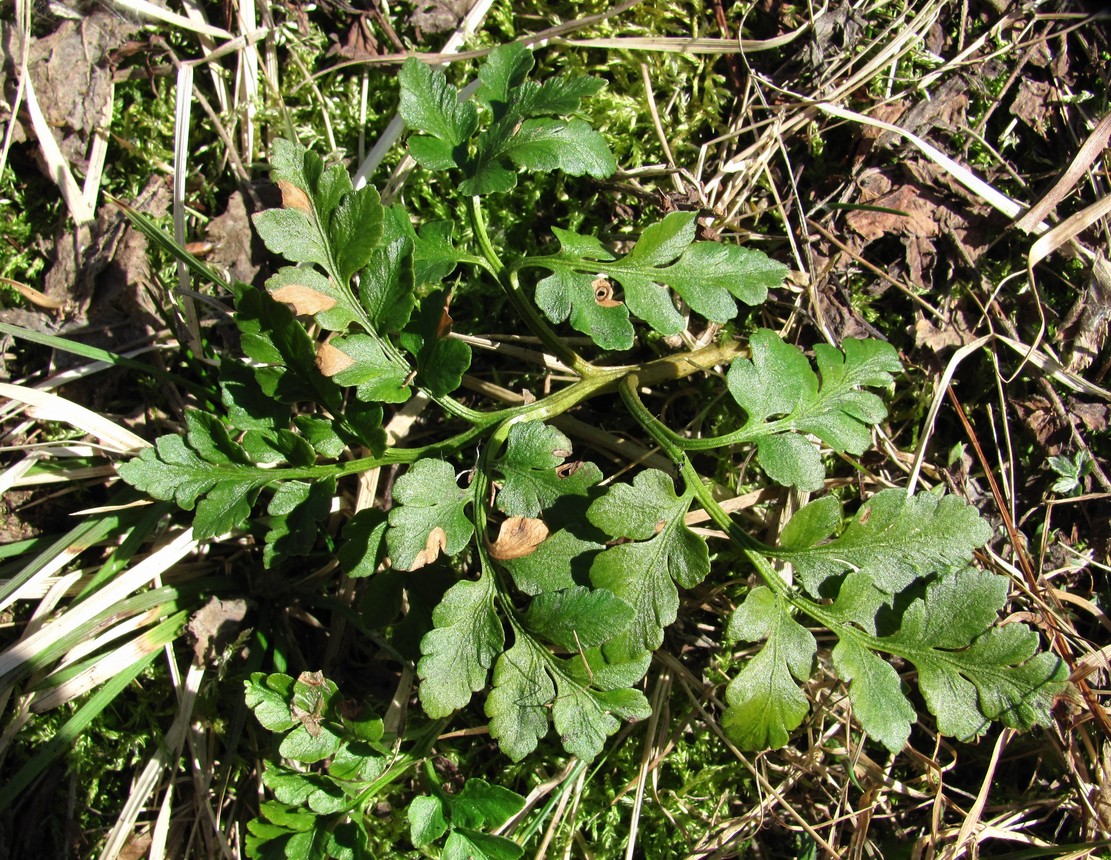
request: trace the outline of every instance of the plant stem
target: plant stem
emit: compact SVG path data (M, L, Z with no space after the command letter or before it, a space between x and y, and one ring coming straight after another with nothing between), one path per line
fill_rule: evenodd
M472 228L481 251L515 309L552 354L583 376L589 375L593 366L582 358L561 339L522 291L516 271L509 271L493 246L488 233L480 200L476 195L467 199L467 206Z

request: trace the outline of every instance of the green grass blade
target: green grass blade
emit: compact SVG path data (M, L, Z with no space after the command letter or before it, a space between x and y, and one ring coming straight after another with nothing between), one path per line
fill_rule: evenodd
M161 652L154 650L107 682L101 689L94 693L42 748L0 789L0 809L6 808L25 791L28 786L61 755L68 749L77 738L155 658Z

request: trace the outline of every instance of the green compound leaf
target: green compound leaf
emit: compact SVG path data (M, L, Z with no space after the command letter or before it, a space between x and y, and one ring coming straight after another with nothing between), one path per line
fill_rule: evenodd
M925 594L908 605L898 632L878 640L876 647L909 660L918 670L918 685L942 733L966 740L982 735L991 721L998 721L1009 727L1023 730L1052 723L1051 710L1054 698L1065 689L1067 669L1056 655L1038 652L1039 640L1037 633L1019 622L993 628L997 611L1005 605L1008 582L1005 578L971 568L941 577L927 586Z
M552 274L537 283L534 296L536 304L552 322L558 323L569 319L571 326L590 337L601 349L616 350L628 350L634 344L634 330L629 318L629 312L625 304L606 298L600 300L595 285L596 277L556 265L552 267ZM554 228L557 236L564 232Z
M590 463L577 464L575 468L561 469L565 459L572 454L571 441L556 428L539 422L527 422L512 426L509 433L505 454L494 463L495 467L504 477L497 499L497 507L507 514L535 518L564 494L585 495L589 488L601 480L601 474L597 467Z
M241 284L232 284L236 311L236 324L242 333L241 344L246 355L263 366L255 368L256 381L265 396L284 404L311 402L322 405L333 417L327 424L344 439L340 451L348 444L362 444L380 454L386 441L381 427L382 414L380 405L364 403L345 403L343 389L321 374L315 364L316 345L288 307L276 301L266 292Z
M596 691L573 680L571 676L561 673L556 676L557 695L552 710L552 722L566 750L584 760L591 760L602 752L606 738L620 728L620 720L636 720L648 718L652 711L644 695L639 690L621 689L610 691Z
M478 73L480 85L475 95L477 99L491 107L497 117L503 115L515 90L521 86L534 65L534 59L531 51L519 42L495 47L487 56Z
M354 191L347 170L340 164L325 169L321 159L298 144L279 139L275 143L271 176L282 190L284 208L266 210L252 217L255 227L269 250L293 262L318 264L345 290L351 276L365 265L381 236L384 211L377 190L369 186Z
M558 170L576 176L609 177L616 169L616 162L604 138L582 119L561 119L554 116L576 112L582 98L595 93L605 85L600 80L580 78L542 85L524 81L534 62L529 51L518 44L495 48L479 70L479 86L474 97L489 109L490 124L476 138L478 111L474 101L459 101L459 92L448 83L442 72L434 71L412 58L401 71L401 115L409 127L418 133L409 139L410 154L427 169L441 170L458 167L465 173L458 190L464 195L482 195L508 191L518 183L516 173L507 166L542 172Z
M441 860L518 860L524 853L524 849L514 841L504 837L490 835L463 828L452 830L445 843Z
M387 529L387 515L379 509L369 508L357 512L343 528L343 541L338 550L337 557L347 575L353 578L366 577L376 572L385 554L385 536Z
M737 314L736 298L752 306L764 302L769 288L781 284L788 268L753 249L710 242L695 242L697 212L676 212L645 229L633 249L624 258L617 258L595 240L555 229L560 245L560 253L524 263L549 269L554 273L537 284L536 302L554 323L570 317L572 326L592 337L603 348L624 349L632 345L632 328L628 321L629 313L642 319L663 335L677 334L685 323L668 288L680 296L693 310L710 320L726 323ZM624 303L611 297L607 279L618 282L624 289Z
M548 732L549 720L547 706L555 696L555 686L547 670L547 661L544 650L522 638L498 658L494 668L492 686L485 703L485 713L489 720L490 735L497 741L502 751L514 761L519 761L534 750L539 742Z
M750 339L752 358L734 360L726 378L729 390L748 417L738 436L757 442L757 459L770 477L781 484L811 491L821 488L825 475L817 447L796 434L813 434L835 450L860 455L871 443L869 428L885 418L886 409L880 397L861 388L890 386L901 365L893 347L881 341L845 338L843 352L821 343L814 350L821 380L800 349L781 340L774 332L761 328Z
M408 323L416 304L414 289L412 242L406 235L388 239L381 247L374 250L361 277L359 288L361 302L375 331L383 336L403 329Z
M484 571L478 581L460 581L449 589L433 613L434 628L422 637L420 645L422 655L417 668L421 682L419 693L423 709L433 720L444 717L469 703L473 693L485 686L490 667L504 648L504 631L494 606L496 587L492 572Z
M451 465L437 459L423 459L416 462L394 485L393 496L395 505L390 512L386 541L393 567L403 570L416 570L434 561L442 550L451 557L466 548L474 532L474 527L465 510L471 495L460 488Z
M840 520L839 504L822 499L805 507L795 517L804 516L806 524L794 527L794 518L782 534L783 546L773 553L792 562L803 586L812 594L818 595L823 583L831 577L854 569L867 576L876 588L890 595L902 591L918 577L966 563L974 551L991 537L991 529L974 508L953 495L940 497L924 492L909 498L903 490L889 489L878 493L865 503L839 536L824 543L818 543L826 526L835 527ZM817 512L807 512L815 505L821 506Z
M477 130L478 118L477 109L472 102L459 100L459 91L448 82L443 72L432 68L414 58L409 58L402 67L399 77L401 90L399 112L409 128L420 133L409 140L410 153L421 165L429 169L443 169L458 166L460 154L456 149Z
M547 115L569 115L579 110L582 100L595 95L605 88L605 81L595 77L564 77L560 76L539 82L527 81L520 86L515 95L514 107L522 115L527 117Z
M680 598L675 583L687 588L697 585L709 573L709 555L705 541L686 527L683 520L694 495L689 492L677 497L671 478L658 470L648 470L637 475L632 485L617 484L588 508L587 517L592 524L612 536L634 540L607 549L595 558L590 571L590 580L595 587L607 589L632 607L636 611L632 624L617 639L629 654L657 648L663 642L663 629L675 621Z
M222 424L214 416L196 411L186 412L187 436L163 436L138 456L118 467L118 472L127 483L157 499L173 501L186 510L196 509L193 529L198 540L230 532L246 520L261 488L275 480L274 473L253 464L241 446L231 440Z
M591 589L581 586L574 586L562 591L546 592L537 596L531 603L523 618L526 628L535 635L566 651L573 651L598 646L617 635L632 621L634 614L633 608L610 592L603 589Z
M752 590L730 620L726 634L728 638L752 641L765 640L765 644L728 685L726 693L727 707L723 719L724 730L742 748L752 750L779 748L788 742L790 732L799 726L808 712L808 701L796 682L806 682L811 674L816 647L814 636L792 618L787 604L763 585Z
M327 229L328 239L333 252L336 278L343 284L347 284L355 273L367 265L383 231L384 210L377 190L373 186L367 185L362 188L348 193L341 201L332 214Z
M359 312L349 292L338 288L318 271L307 266L287 266L277 270L267 282L267 289L273 299L289 305L298 316L311 317L316 320L320 327L329 331L343 331L359 318Z
M387 210L387 227L384 244L389 244L400 238L406 238L412 245L412 280L416 287L437 286L453 272L459 263L464 262L483 266L484 260L453 245L454 225L449 221L431 221L420 224L419 229L415 228L405 208L399 204L395 204Z
M502 166L502 159L507 159L520 168L535 172L550 172L558 170L573 176L589 175L594 178L608 178L616 169L616 162L604 138L585 121L538 118L521 121L518 114L511 112L477 139L478 154L471 170L472 175L461 183L460 191L471 196L510 191L517 183L516 175Z
M272 567L275 561L287 559L291 557L308 555L316 544L319 523L328 516L335 493L335 478L330 476L317 482L287 481L278 487L267 509L269 528L264 538L265 546L263 558L265 568Z
M407 384L410 371L387 356L379 340L371 335L357 333L342 337L334 338L320 347L317 352L316 363L324 375L340 386L357 386L356 394L361 400L379 402L398 403L407 401L412 393Z
M849 697L853 707L853 713L867 733L894 753L899 752L909 738L911 727L917 717L917 712L905 695L899 676L891 664L850 638L839 639L832 653L834 667L843 681L850 682Z
M327 242L319 227L309 215L298 209L268 209L253 215L253 225L269 251L292 262L314 264L326 267L330 262Z
M583 539L569 529L560 529L544 540L534 552L523 557L501 562L510 572L517 588L527 595L534 595L571 588L579 581L586 581L594 557L604 548L602 544Z
M417 377L433 396L445 396L456 390L462 382L463 375L470 365L471 353L469 345L460 340L447 337L445 327L449 329L451 320L448 312L450 297L448 293L440 291L431 293L423 299L416 318L410 321L409 327L401 336L401 343L417 360Z
M548 705L554 700L551 717L567 751L588 761L600 752L606 738L620 727L619 719L640 719L649 715L650 709L642 693L628 689L595 689L592 680L584 680L564 670L563 663L527 635L521 635L510 650L499 657L494 671L493 688L487 698L485 709L490 721L490 732L507 755L517 762L533 751L548 729Z

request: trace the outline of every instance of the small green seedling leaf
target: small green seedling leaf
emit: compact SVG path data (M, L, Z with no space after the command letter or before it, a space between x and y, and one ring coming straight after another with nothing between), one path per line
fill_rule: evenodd
M478 832L465 828L453 829L446 840L441 860L518 860L524 853L524 848L507 838Z
M728 638L754 642L764 640L762 649L744 665L741 671L728 685L726 695L728 706L723 717L723 726L730 737L743 749L756 750L781 747L788 742L790 732L799 726L809 710L808 700L797 684L808 680L812 671L816 645L813 635L794 620L785 602L766 587L760 586L751 591L731 618L726 633Z
M441 838L448 831L448 823L444 815L443 802L436 796L418 796L410 803L407 814L410 825L410 839L414 846L421 848L431 844Z
M619 637L628 653L658 648L663 639L663 630L675 620L680 602L676 583L688 589L696 585L709 573L709 555L705 541L687 528L683 520L694 495L689 492L677 497L671 477L657 470L647 470L637 475L632 485L617 484L590 506L586 515L592 524L608 534L634 541L610 547L596 557L591 567L590 578L594 587L607 589L636 610L632 624Z
M732 363L727 378L729 390L748 416L740 435L757 443L757 458L768 475L778 483L810 491L821 488L825 475L817 447L798 434L813 434L833 449L859 455L865 451L871 440L869 428L884 419L887 410L878 395L861 389L890 386L901 365L893 347L881 341L845 338L843 352L823 343L814 348L820 379L800 349L784 342L773 332L762 328L751 336L751 359L739 358Z

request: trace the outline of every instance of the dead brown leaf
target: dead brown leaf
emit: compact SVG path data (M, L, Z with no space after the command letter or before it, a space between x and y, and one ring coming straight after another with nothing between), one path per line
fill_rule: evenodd
M1078 373L1089 367L1101 350L1104 344L1111 315L1111 263L1101 254L1097 254L1093 261L1084 290L1073 305L1061 326L1060 337L1071 342L1066 359L1066 367L1070 372Z
M238 190L230 195L224 212L209 222L205 229L205 236L213 247L207 259L210 263L227 271L232 278L244 283L253 283L260 270L264 255L258 245L249 217L248 207L243 194Z
M370 59L380 54L379 45L371 29L369 21L361 16L354 21L343 38L333 36L336 41L328 51L326 56L333 56L337 55L348 59L360 61Z
M194 640L194 650L195 660L198 665L205 665L211 663L219 657L224 648L234 640L239 631L248 610L247 602L242 599L225 600L212 596L207 603L190 618L187 628Z
M436 34L454 29L471 6L470 0L418 0L409 20L410 24L420 33Z
M939 235L939 227L934 215L938 207L937 202L929 199L914 185L906 184L894 186L886 176L878 171L874 171L861 178L860 184L861 194L859 203L887 211L879 211L868 209L854 210L846 213L845 223L865 240L865 244L891 234L911 235L918 237L934 237Z
M1046 137L1047 125L1046 121L1052 115L1051 104L1054 89L1048 84L1025 76L1019 80L1015 96L1009 109L1011 114L1021 120L1042 138Z
M497 539L489 548L492 557L502 561L524 557L533 553L537 548L549 535L549 529L541 519L513 516L502 522Z
M975 338L965 314L959 309L954 309L944 325L937 325L933 319L919 313L914 328L915 343L918 348L925 348L938 355L971 342Z
M87 167L88 145L93 132L102 127L113 96L114 55L139 29L139 23L101 7L93 6L78 20L64 19L51 34L33 40L28 50L28 68L39 104L50 126L55 129L61 151L70 163L83 170ZM14 76L22 55L22 45L14 27L6 24L3 42L4 62L8 75ZM17 142L34 138L29 125L14 138Z

